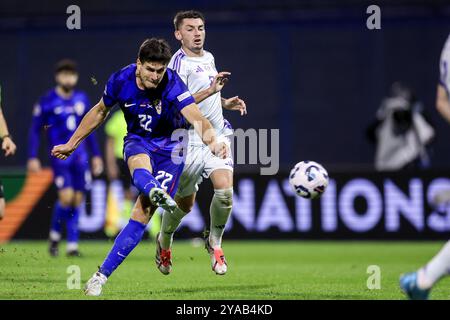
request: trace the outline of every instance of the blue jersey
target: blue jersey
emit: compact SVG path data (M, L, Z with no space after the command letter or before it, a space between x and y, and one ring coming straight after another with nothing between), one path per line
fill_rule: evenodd
M130 64L112 75L107 82L103 96L103 102L108 107L112 107L117 103L122 110L127 124L127 136L137 135L154 145L154 147L162 151L169 151L177 145L176 139L172 141L171 136L174 130L180 128L186 128L187 124L180 112L183 108L195 102L195 101L184 83L175 71L167 69L163 78L157 88L144 90L138 88L136 81L136 64Z
M90 107L88 99L85 93L81 91L75 90L70 98L65 98L58 95L55 89L52 89L39 99L34 107L33 114L32 123L29 134L28 153L29 158L33 158L37 157L38 153L40 139L39 139L42 128L46 133L49 154L54 145L66 143L71 137ZM86 139L86 143L82 142L75 152L80 153L86 152L85 144L89 145L90 150L95 157L100 155L99 148L94 135L92 134Z

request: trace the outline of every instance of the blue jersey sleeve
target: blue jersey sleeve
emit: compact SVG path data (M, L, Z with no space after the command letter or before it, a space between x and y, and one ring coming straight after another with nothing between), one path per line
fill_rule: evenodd
M118 88L119 84L117 78L118 73L113 73L115 74L111 75L105 87L102 98L104 103L106 107L110 108L114 106L118 101Z
M186 85L179 76L176 72L172 71L172 76L173 76L172 80L173 84L170 89L167 95L167 100L173 104L178 111L181 111L185 107L195 102L195 100L189 91Z
M28 142L28 158L37 158L38 154L40 139L40 135L44 122L43 109L42 100L39 100L34 106L31 126L29 131Z

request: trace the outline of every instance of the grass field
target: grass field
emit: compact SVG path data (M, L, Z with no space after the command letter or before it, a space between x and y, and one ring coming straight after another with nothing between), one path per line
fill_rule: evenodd
M81 273L81 288L103 260L111 246L111 242L81 242L82 258L67 258L63 255L57 258L50 258L47 253L47 242L16 242L0 245L0 299L184 299L372 299L404 299L398 287L398 277L403 272L416 269L433 256L442 246L444 242L327 242L295 241L226 241L224 247L229 265L229 272L224 276L216 276L210 269L209 258L202 247L196 247L189 241L177 241L174 247L174 269L172 275L164 276L156 269L154 262L154 243L148 240L142 242L109 279L100 298L85 297L81 289L67 289L67 268L72 265L79 265ZM381 290L368 290L367 285L369 265L378 265L381 269ZM434 288L431 298L436 299L450 299L450 279L444 279Z

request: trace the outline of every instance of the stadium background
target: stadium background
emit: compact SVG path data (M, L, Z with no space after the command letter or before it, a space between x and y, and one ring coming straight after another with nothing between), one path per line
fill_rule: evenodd
M435 95L438 78L438 62L442 47L450 29L450 6L443 1L381 1L382 30L367 30L366 25L368 1L232 1L222 2L196 1L130 1L125 2L97 1L78 1L81 11L81 30L70 31L66 27L68 1L1 1L0 6L0 79L3 111L19 149L12 159L1 158L0 175L5 185L8 204L20 218L13 222L15 229L0 223L2 236L20 239L46 239L55 192L49 176L46 172L29 183L34 196L24 191L27 138L33 104L41 94L53 86L53 65L58 60L66 56L78 60L80 71L79 88L87 92L92 102L96 102L109 75L135 59L138 46L144 38L154 36L167 38L174 51L179 47L173 36L172 17L179 10L195 8L204 12L207 18L206 48L214 53L219 70L232 71L232 78L223 91L224 96L240 95L246 101L249 113L245 118L225 110L225 115L235 128L280 129L280 172L275 176L259 176L260 165L240 165L236 167L235 207L228 231L229 238L386 239L447 239L450 228L450 210L446 206L437 211L428 204L438 190L450 188L448 138L450 127L435 110ZM365 133L390 85L399 79L413 88L425 106L436 128L436 138L433 146L432 171L380 175L373 172L374 147L367 142ZM311 159L322 163L330 172L332 183L324 199L311 203L293 197L286 186L288 171L297 161ZM104 180L97 180L94 184L80 227L85 231L84 238L102 237L102 205L106 186ZM196 208L180 233L181 237L199 236L203 229L202 221L207 220L210 191L203 187ZM41 160L46 158L45 142L41 149ZM98 130L100 142L104 142L103 130Z

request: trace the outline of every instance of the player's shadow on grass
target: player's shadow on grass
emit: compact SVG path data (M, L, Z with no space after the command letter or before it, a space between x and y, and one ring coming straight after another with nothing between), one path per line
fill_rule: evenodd
M364 299L364 295L350 294L324 293L298 292L284 292L276 291L262 292L254 291L260 289L268 289L275 286L271 284L260 284L258 285L239 285L217 286L178 288L165 289L165 290L152 291L151 294L158 295L166 295L191 294L211 292L219 292L223 293L228 291L233 293L240 292L244 295L250 294L252 296L260 296L261 298L272 299L282 299L317 300L359 300Z
M226 291L230 291L234 292L237 290L251 290L269 288L274 286L272 285L263 285L239 285L217 286L199 287L177 288L173 288L156 291L151 292L154 294L181 293L199 293L219 291L221 292Z
M277 298L283 299L283 297L287 297L290 299L295 298L293 299L306 300L358 300L371 299L361 294L360 295L354 294L345 294L329 293L331 294L323 293L307 293L301 292L303 293L296 292L298 293L276 293Z
M18 284L27 283L53 283L58 280L54 279L41 277L42 278L19 278L11 280L12 279L8 279L4 280L7 281L9 280L11 284L18 283Z

